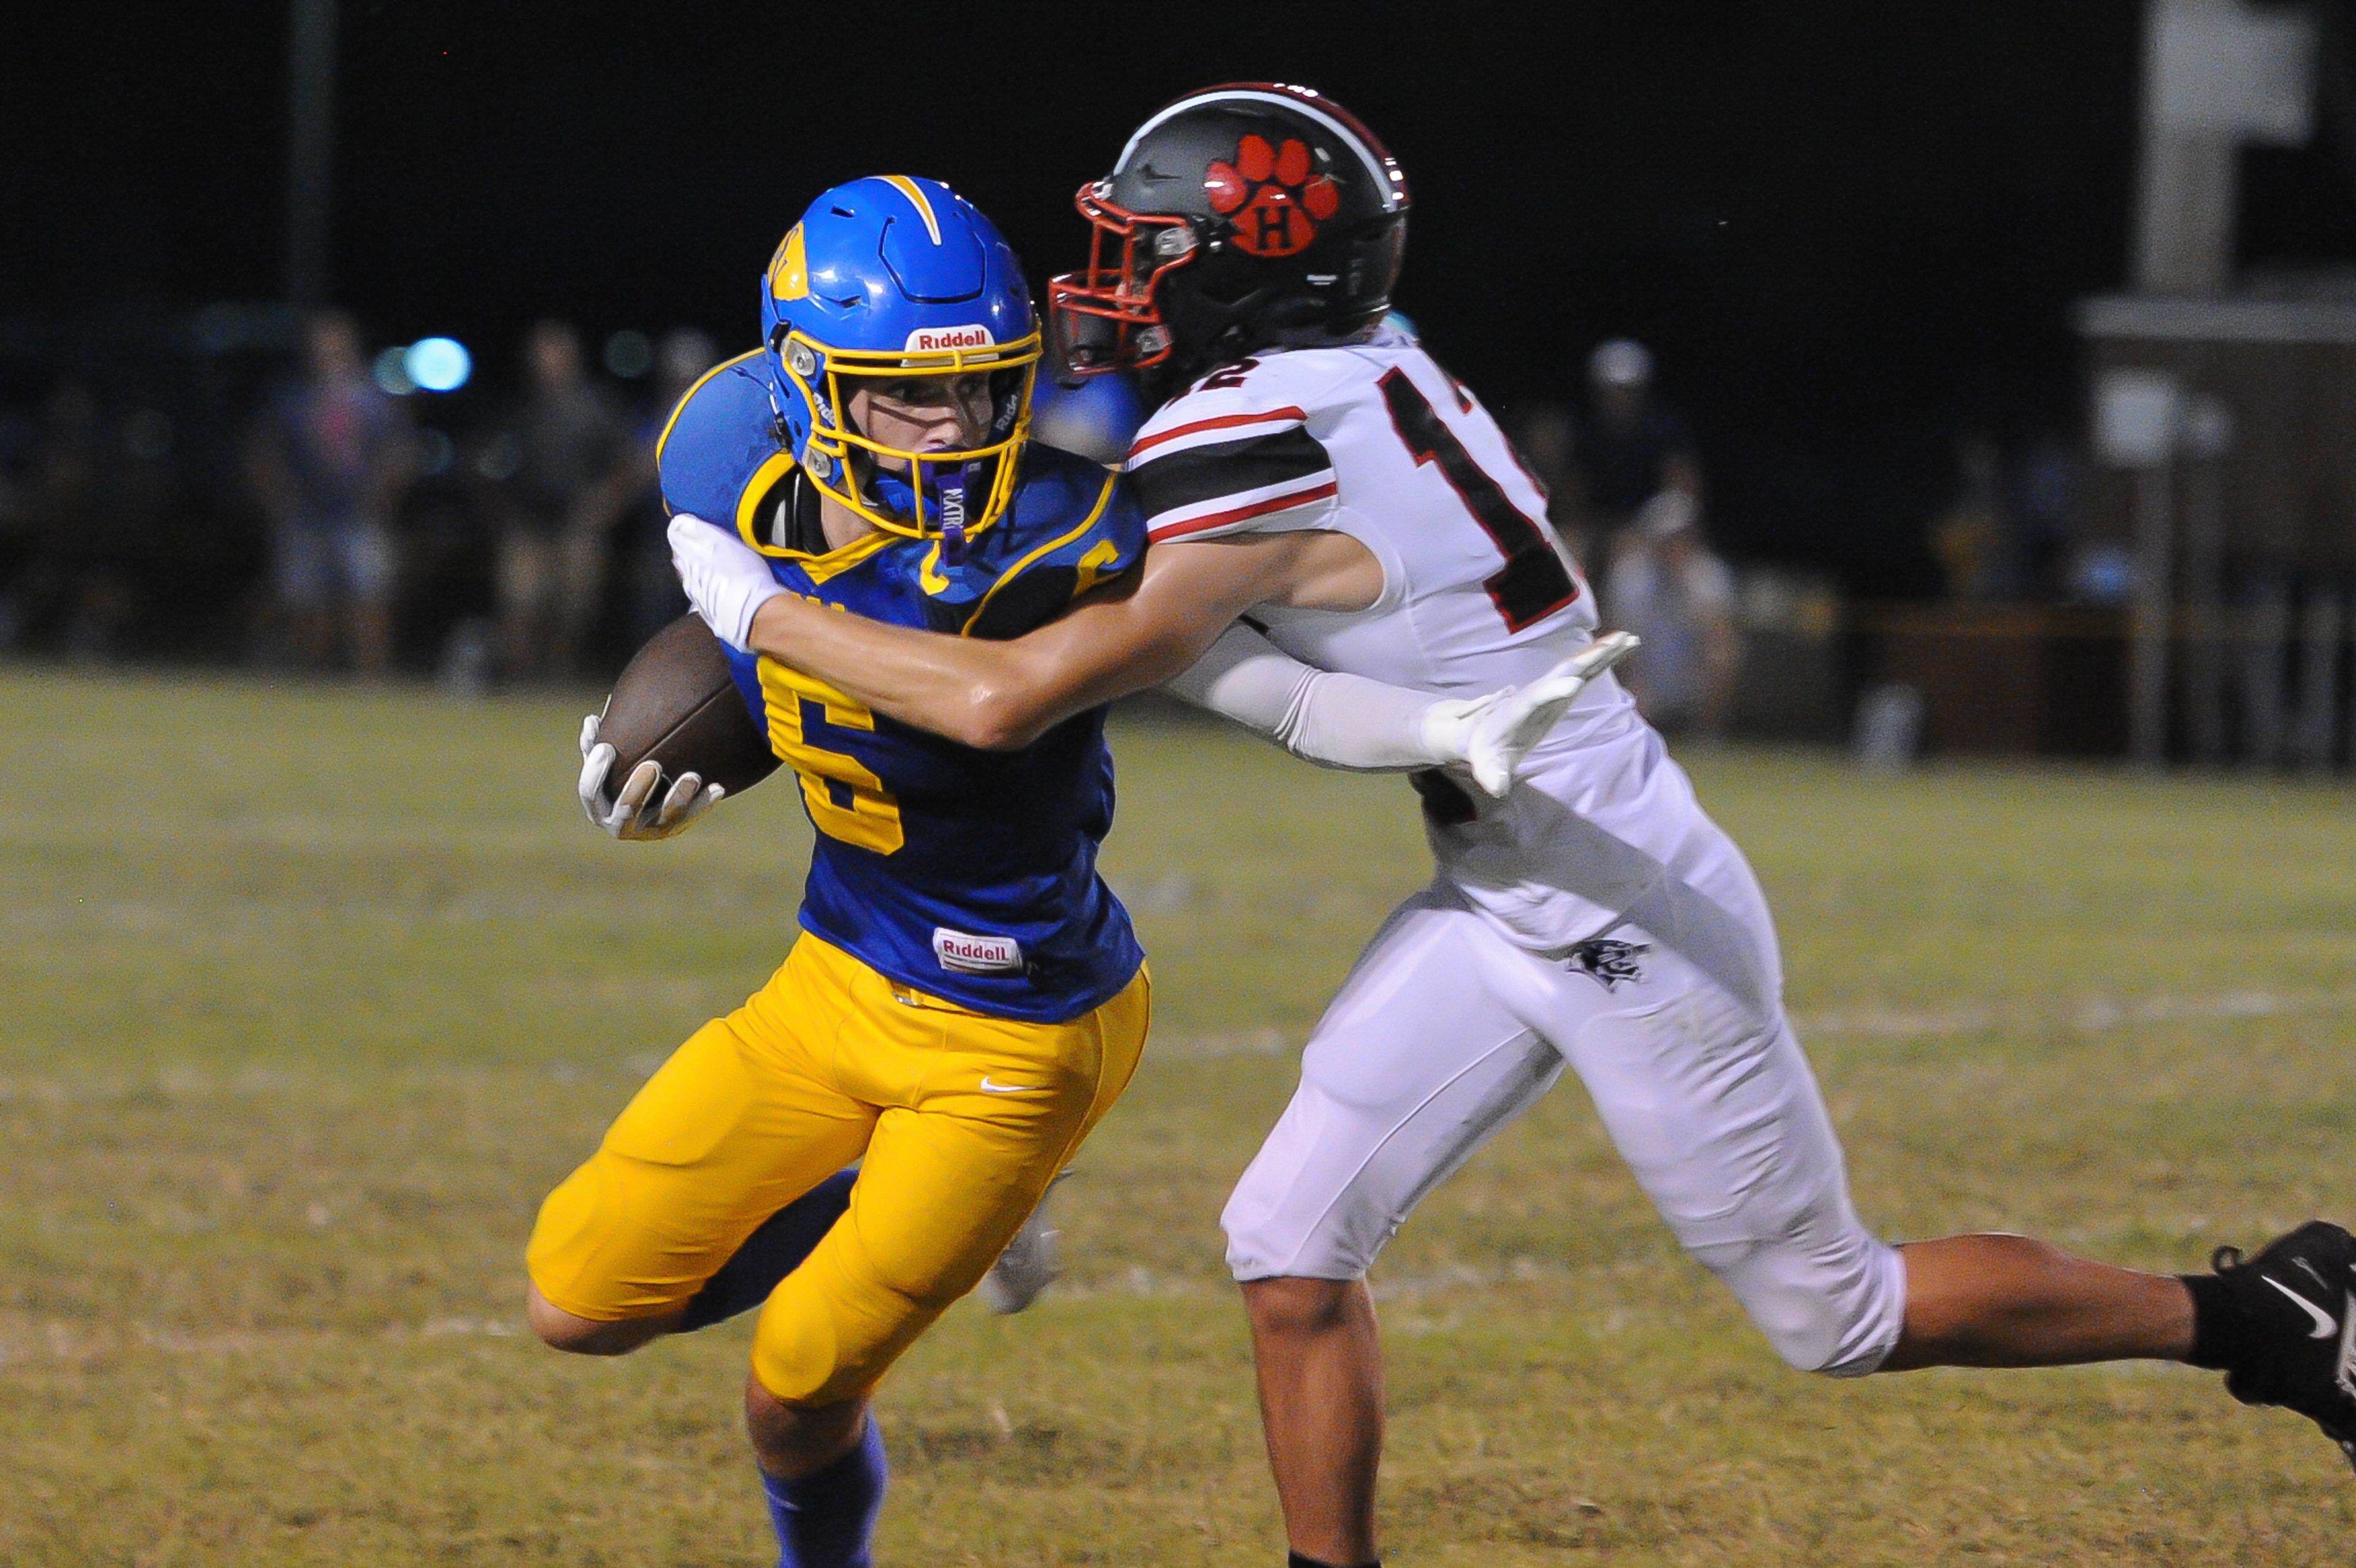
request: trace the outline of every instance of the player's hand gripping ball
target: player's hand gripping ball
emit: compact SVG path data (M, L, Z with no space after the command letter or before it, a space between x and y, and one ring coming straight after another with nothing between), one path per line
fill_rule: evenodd
M654 636L625 667L602 713L585 717L579 740L583 760L578 795L591 822L616 839L650 840L676 836L722 799L753 786L779 763L740 693L723 648L701 618L690 613Z

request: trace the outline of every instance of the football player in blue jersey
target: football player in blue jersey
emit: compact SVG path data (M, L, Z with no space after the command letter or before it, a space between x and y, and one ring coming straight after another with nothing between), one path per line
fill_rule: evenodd
M1149 985L1127 914L1096 873L1097 848L1112 817L1112 776L1099 711L1079 716L1017 751L986 753L899 726L781 664L733 654L743 698L796 773L817 836L796 944L776 975L740 1009L697 1030L622 1112L594 1155L546 1200L529 1248L530 1321L557 1348L613 1355L694 1323L689 1307L763 1221L861 1159L846 1210L762 1306L746 1394L748 1425L789 1568L864 1564L884 1472L868 1398L894 1359L986 1272L1134 1070L1148 1029ZM938 182L888 176L824 192L788 234L764 275L764 345L706 375L676 410L658 452L666 504L720 524L770 560L777 584L815 602L894 624L996 637L1028 630L1139 558L1142 519L1104 467L1024 441L1040 339L1017 260L984 216ZM648 825L659 832L714 796L692 786Z
M796 774L817 836L795 948L766 988L685 1043L623 1112L596 1152L544 1204L528 1253L533 1328L558 1349L611 1355L760 1304L745 1404L787 1568L863 1563L884 1471L868 1395L899 1352L988 1270L1133 1071L1147 1030L1148 980L1127 916L1094 869L1114 801L1100 708L1028 736L970 745L897 724L782 663L744 651L750 602L707 611L749 709ZM688 392L659 441L659 467L674 534L758 562L747 595L784 594L887 624L997 640L1035 629L1138 561L1143 517L1114 472L1026 439L1040 338L1016 259L982 215L938 182L882 176L826 191L786 236L763 278L764 347L717 367ZM1578 692L1577 678L1452 700L1309 670L1239 630L1195 671L1197 697L1318 762L1365 768L1461 763L1493 794ZM614 752L584 727L582 792L592 818L616 837L666 837L721 798L691 773L666 782L648 762L605 796Z

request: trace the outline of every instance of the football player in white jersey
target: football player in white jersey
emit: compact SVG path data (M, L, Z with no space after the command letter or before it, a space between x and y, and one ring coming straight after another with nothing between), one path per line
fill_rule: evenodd
M1416 1202L1570 1068L1581 1077L1614 1143L1678 1240L1732 1290L1776 1350L1796 1368L1842 1376L1944 1364L2024 1366L2152 1357L2223 1370L2235 1397L2305 1413L2356 1459L2356 1243L2339 1226L2312 1221L2249 1257L2221 1248L2211 1272L2174 1277L2106 1266L2019 1235L1963 1235L1890 1246L1859 1223L1824 1100L1783 1011L1776 938L1753 874L1615 682L1598 677L1534 751L1504 799L1483 799L1441 771L1417 773L1438 874L1379 929L1307 1044L1301 1085L1221 1217L1253 1328L1265 1426L1295 1563L1354 1568L1376 1561L1374 1491L1382 1426L1380 1353L1365 1273ZM1588 645L1596 627L1590 595L1546 521L1545 498L1481 403L1407 336L1381 325L1404 250L1408 184L1380 143L1333 101L1303 89L1249 83L1192 93L1152 115L1078 201L1095 240L1088 268L1055 282L1051 306L1067 366L1142 372L1165 394L1127 459L1154 541L1141 572L1017 641L968 641L862 622L759 588L766 574L704 549L680 555L681 576L716 629L839 687L874 709L978 746L1016 746L1074 712L1163 680L1198 697L1251 662L1222 635L1241 617L1303 664L1444 697L1530 680Z

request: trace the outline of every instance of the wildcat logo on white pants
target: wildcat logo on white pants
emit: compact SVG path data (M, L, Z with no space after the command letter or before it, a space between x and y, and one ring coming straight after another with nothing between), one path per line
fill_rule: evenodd
M1612 939L1596 939L1578 944L1570 950L1568 961L1570 967L1593 978L1608 991L1615 990L1622 982L1641 982L1644 974L1636 960L1650 950L1650 945Z
M978 935L937 927L933 933L933 949L943 968L961 973L988 974L1020 973L1026 965L1020 944L1012 937Z

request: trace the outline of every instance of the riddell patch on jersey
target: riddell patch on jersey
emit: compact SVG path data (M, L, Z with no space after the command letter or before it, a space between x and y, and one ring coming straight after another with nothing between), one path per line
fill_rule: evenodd
M908 335L904 353L933 353L995 346L994 336L986 325L977 325L943 328L920 328Z
M1022 972L1025 965L1020 944L1011 937L976 935L937 927L933 933L933 949L943 968L961 973L990 974Z
M1568 957L1569 966L1593 978L1609 992L1623 982L1641 982L1643 976L1637 958L1650 951L1650 945L1612 939L1595 939L1572 947Z

